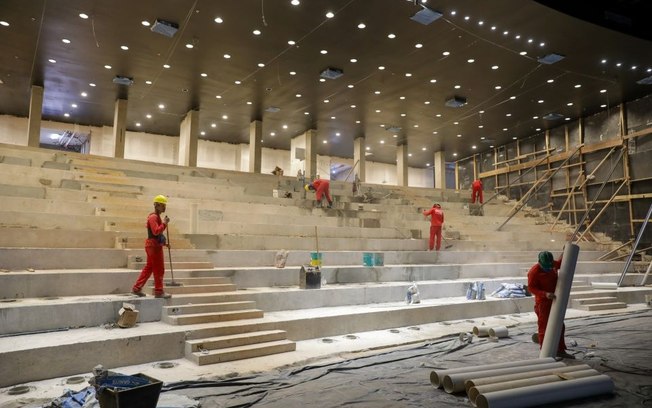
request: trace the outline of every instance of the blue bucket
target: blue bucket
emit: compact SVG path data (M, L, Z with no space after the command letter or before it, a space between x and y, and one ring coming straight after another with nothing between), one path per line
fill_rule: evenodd
M369 252L364 252L363 255L363 264L364 266L368 266L370 267L374 265L374 254Z
M374 253L373 260L373 265L376 266L384 266L384 253Z
M310 253L311 257L310 265L314 267L321 267L322 265L322 253L314 252L312 252Z

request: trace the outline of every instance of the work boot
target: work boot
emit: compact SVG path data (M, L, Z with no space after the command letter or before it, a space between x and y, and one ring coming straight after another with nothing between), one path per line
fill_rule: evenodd
M163 292L164 293L159 293L155 294L155 298L169 299L173 296L167 293Z
M136 291L137 290L132 290L132 294L138 297L144 297L147 295L144 293L140 290Z
M565 351L559 351L556 356L557 358L566 359L576 359L574 355L570 354Z
M332 202L329 202L327 207L330 208L332 208Z

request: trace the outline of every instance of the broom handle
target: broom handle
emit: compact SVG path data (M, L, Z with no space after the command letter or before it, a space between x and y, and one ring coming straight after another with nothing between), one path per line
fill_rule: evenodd
M316 246L316 250L317 254L319 254L319 250L318 237L318 233L317 226L315 226L315 232Z
M169 233L169 229L166 225L166 227L167 246L169 259L170 264L171 278L171 282L174 283L175 283L173 271L173 267L172 262L170 244Z

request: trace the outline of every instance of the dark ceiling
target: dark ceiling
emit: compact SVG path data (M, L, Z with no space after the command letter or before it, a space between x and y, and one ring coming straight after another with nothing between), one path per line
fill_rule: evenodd
M201 139L248 144L248 125L254 118L263 120L263 147L290 149L290 139L310 128L318 129L319 154L352 158L354 137L365 135L372 161L394 163L397 143L409 144L409 166L424 167L432 161L434 151L444 149L449 162L540 131L650 93L650 85L638 85L637 81L652 75L652 46L643 34L600 27L595 19L584 21L530 0L428 0L424 5L444 15L427 26L409 19L423 7L418 2L402 0L302 0L295 6L288 0L111 0L3 0L0 6L0 80L0 113L28 116L30 85L44 85L43 119L86 125L112 125L116 97L128 98L128 130L178 136L181 119L191 108L200 110ZM141 22L153 23L158 19L176 23L180 27L172 38L153 32ZM341 78L320 81L320 72L329 66L343 70ZM553 53L563 54L565 59L552 65L538 62L538 58ZM466 98L467 104L458 108L445 107L444 102L455 95ZM115 75L134 78L131 87L112 83ZM562 115L558 120L543 120L550 112ZM635 1L620 2L637 11Z

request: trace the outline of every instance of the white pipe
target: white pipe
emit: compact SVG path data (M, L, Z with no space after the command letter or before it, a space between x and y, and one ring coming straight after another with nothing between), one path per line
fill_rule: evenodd
M555 299L552 301L552 305L539 357L553 357L557 354L564 318L570 295L571 288L579 252L579 246L569 242L566 244L555 292Z
M530 386L507 390L497 391L479 395L476 400L477 408L499 408L516 407L523 408L565 401L573 399L599 395L613 392L614 384L610 377L602 375L588 377L558 382Z
M489 364L490 365L460 367L452 369L433 370L430 375L430 380L433 386L438 387L442 387L444 376L448 374L465 372L468 371L475 371L491 369L497 369L521 366L542 364L547 363L555 362L554 358L546 358L542 359L522 360L513 362Z
M504 326L497 326L499 327L490 328L489 331L489 335L490 337L503 338L508 337L508 328Z
M472 387L477 387L497 383L512 381L557 373L561 373L584 370L591 369L590 365L584 364L576 365L563 367L519 373L514 374L502 375L477 379L470 379L465 382L465 387L467 391Z
M479 337L485 337L489 336L489 328L485 326L477 326L473 327L473 334Z
M583 370L560 373L546 375L505 382L491 384L475 387L471 387L467 392L469 398L472 404L477 407L476 400L479 395L502 390L514 389L522 387L549 383L600 375L600 372L594 369L589 369L587 370Z
M470 379L475 379L500 375L532 371L543 369L564 367L565 363L559 362L542 364L522 366L498 369L483 369L479 371L474 371L450 374L445 376L443 382L443 387L446 392L451 393L465 391L465 382Z

